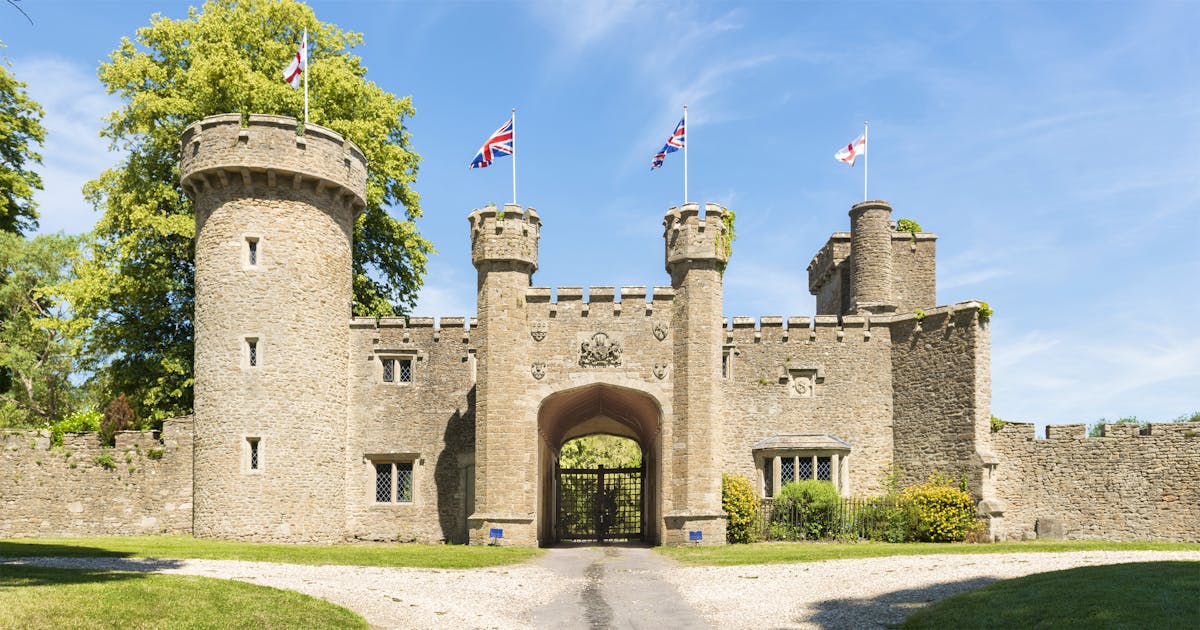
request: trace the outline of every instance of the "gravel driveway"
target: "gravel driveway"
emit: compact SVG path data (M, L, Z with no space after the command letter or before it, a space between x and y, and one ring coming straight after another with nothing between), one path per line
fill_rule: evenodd
M1001 579L1081 566L1165 560L1200 560L1200 552L1092 552L914 556L828 561L801 564L724 567L686 567L674 565L645 548L553 549L537 561L499 568L458 570L295 565L217 560L159 560L100 558L36 558L8 560L41 566L146 571L227 578L297 591L328 600L359 613L377 628L663 628L698 627L743 628L880 628L929 603Z

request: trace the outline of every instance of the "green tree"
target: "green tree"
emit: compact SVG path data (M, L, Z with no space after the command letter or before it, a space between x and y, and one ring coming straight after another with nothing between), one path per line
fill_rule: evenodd
M0 65L0 232L23 233L37 227L36 204L33 199L34 191L42 189L42 180L38 174L28 169L32 164L41 164L41 155L34 151L34 145L40 145L45 139L45 130L41 124L44 113L40 105L28 97L25 91L26 84L17 80L9 70L10 64L5 57ZM5 46L0 41L0 49Z
M602 465L608 468L637 467L641 465L642 458L641 449L635 441L627 438L610 435L599 434L573 439L564 444L560 450L559 465L564 468L593 468Z
M412 307L433 246L419 235L413 222L421 213L417 195L412 189L420 158L411 148L403 120L414 113L409 97L398 98L365 78L366 69L351 51L363 37L318 21L310 7L292 0L212 0L179 21L157 15L131 39L125 38L99 71L107 90L120 96L125 104L110 115L102 134L127 157L84 187L87 198L103 214L96 226L89 254L69 295L77 312L95 321L91 347L104 363L95 367L98 387L104 400L124 392L141 418L158 419L191 411L192 400L194 213L178 184L178 136L188 124L206 116L229 112L303 115L303 94L284 83L280 72L307 28L309 40L310 121L341 133L362 148L370 164L366 209L355 227L353 281L356 315L394 315ZM401 218L390 215L389 207L401 211Z
M57 421L74 409L78 393L68 379L76 368L86 322L73 318L58 292L62 284L70 280L72 266L80 250L81 238L58 235L40 235L32 239L0 231L0 337L0 398L0 425L19 426L38 426Z

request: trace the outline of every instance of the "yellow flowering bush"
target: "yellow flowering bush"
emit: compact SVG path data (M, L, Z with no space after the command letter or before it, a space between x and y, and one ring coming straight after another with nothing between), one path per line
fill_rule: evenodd
M761 526L759 522L759 501L749 480L745 476L725 474L722 478L722 507L728 516L727 531L727 543L748 543L757 540L761 534Z
M979 527L974 502L969 493L954 484L950 479L935 474L926 483L906 488L900 492L901 502L910 516L913 537L918 541L929 542L956 542L965 540Z

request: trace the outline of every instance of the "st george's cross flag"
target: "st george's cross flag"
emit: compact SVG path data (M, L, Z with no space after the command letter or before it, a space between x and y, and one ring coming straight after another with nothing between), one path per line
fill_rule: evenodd
M866 138L865 135L861 135L853 141L839 150L834 157L838 160L851 166L854 166L856 159L860 156L866 154L867 150Z
M307 34L305 30L300 48L291 59L283 72L283 77L285 81L295 89L299 89L301 85L303 75L307 68Z
M510 118L486 140L470 164L468 168L485 168L491 165L496 158L507 155L514 155L514 135L513 118Z
M651 171L662 166L668 153L673 153L686 146L686 118L682 118L679 122L674 130L660 151L653 156L652 160Z

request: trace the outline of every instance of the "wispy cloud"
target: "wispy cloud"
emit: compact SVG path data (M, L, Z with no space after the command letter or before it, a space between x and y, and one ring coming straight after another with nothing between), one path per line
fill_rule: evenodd
M44 190L35 195L39 208L41 233L64 231L74 233L90 230L98 218L81 193L84 184L114 164L120 158L119 154L110 152L107 141L98 136L104 117L120 104L117 99L105 93L93 70L58 58L47 57L13 59L13 69L18 78L27 83L30 96L41 104L46 112L43 123L47 130L46 144L43 148L43 166L40 170L44 181Z

